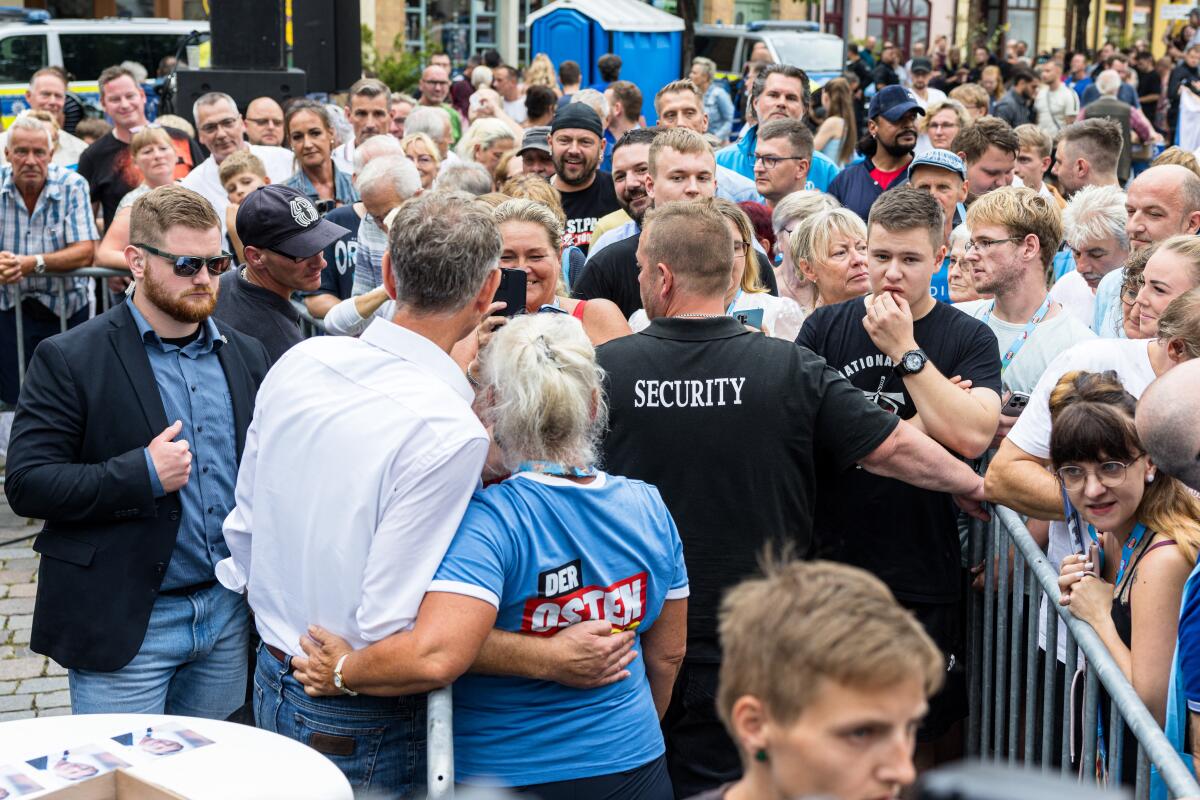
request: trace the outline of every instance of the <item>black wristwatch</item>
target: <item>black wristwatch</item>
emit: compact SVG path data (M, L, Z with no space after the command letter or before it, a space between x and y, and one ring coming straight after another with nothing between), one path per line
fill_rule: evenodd
M894 367L895 373L902 377L918 373L924 368L928 360L928 355L920 348L906 352Z

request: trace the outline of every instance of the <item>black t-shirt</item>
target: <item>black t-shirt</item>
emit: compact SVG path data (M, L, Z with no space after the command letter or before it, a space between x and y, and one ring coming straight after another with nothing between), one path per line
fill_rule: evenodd
M638 278L636 255L641 232L604 248L590 259L572 289L574 298L583 299L608 299L616 304L627 319L642 306ZM773 296L779 296L774 271L765 255L755 251L758 262L759 281Z
M576 192L561 191L562 205L566 218L563 239L563 246L578 246L586 253L590 244L592 232L597 221L608 214L620 209L611 174L603 171L597 171L594 180L588 188Z
M265 347L272 366L290 347L304 340L299 327L300 315L291 302L268 290L250 282L241 275L244 266L239 266L222 275L219 281L218 301L212 316L238 331L259 340Z
M364 222L354 210L354 204L337 208L325 215L325 218L347 229L348 233L325 248L323 252L326 264L321 273L321 286L309 295L330 294L343 301L352 295L355 270L355 260L358 247L357 237L360 224L373 224Z
M636 254L640 238L640 233L605 247L586 263L582 273L572 288L573 295L580 299L608 299L617 305L626 319L642 306L637 276L638 270Z
M816 526L819 556L861 567L881 577L901 601L931 603L957 601L960 591L960 551L955 507L949 495L917 488L898 480L876 476L856 466L821 464ZM865 298L816 309L805 323L796 342L824 358L877 407L906 420L917 412L901 377L894 373L894 363L881 353L864 330ZM914 323L914 338L943 376L961 375L975 386L1000 392L1000 362L996 337L986 325L945 303L936 303L930 312Z
M719 663L716 624L722 592L758 570L757 560L766 543L791 543L799 557L810 555L819 457L841 471L875 450L894 429L897 420L862 399L862 394L810 352L785 341L753 333L729 317L706 319L656 319L641 333L612 340L596 350L598 361L605 371L610 420L602 446L604 467L612 473L642 480L657 486L679 529L689 573L688 660Z
M80 156L77 172L88 181L91 191L91 201L100 203L105 224L111 223L118 204L125 195L142 182L142 176L137 166L133 162L129 145L121 141L111 131L87 147ZM172 139L177 155L176 179L185 176L190 168L204 160L205 156L197 144L180 131L170 128L166 128Z

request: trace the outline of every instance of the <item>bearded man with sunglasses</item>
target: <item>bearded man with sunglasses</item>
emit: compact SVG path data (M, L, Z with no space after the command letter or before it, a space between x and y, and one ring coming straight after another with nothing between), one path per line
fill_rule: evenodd
M293 291L313 292L320 288L321 271L326 267L323 250L349 233L347 229L322 217L313 204L304 194L282 184L271 184L255 190L241 202L236 219L237 233L244 246L245 263L221 278L221 288L214 316L235 328L260 340L266 348L272 365L292 346L302 341L299 310L290 302Z
M203 196L175 184L148 192L133 204L125 259L136 284L132 299L73 329L40 343L33 356L15 413L5 489L12 508L18 515L47 520L33 547L42 555L30 647L67 668L73 713L162 713L225 719L242 705L245 695L249 622L245 599L216 583L215 564L228 555L221 524L233 506L236 475L257 390L269 366L263 344L211 319L218 288L217 276L231 268L234 258L223 251L219 219Z

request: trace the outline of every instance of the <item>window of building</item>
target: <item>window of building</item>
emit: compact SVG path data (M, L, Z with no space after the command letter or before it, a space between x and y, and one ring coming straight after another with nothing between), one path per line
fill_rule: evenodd
M929 30L930 8L928 0L868 0L868 35L875 35L879 40L892 42L901 48L903 61L908 58L913 43L918 41L929 42Z

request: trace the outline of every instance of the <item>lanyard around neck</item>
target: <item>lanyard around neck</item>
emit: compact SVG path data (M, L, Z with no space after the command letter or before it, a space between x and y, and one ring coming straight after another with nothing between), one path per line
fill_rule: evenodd
M1026 324L1023 330L1014 340L1002 357L1001 373L1005 373L1013 360L1037 325L1043 320L1050 308L1052 301L1048 293L1042 304ZM989 323L993 311L995 307L995 300L984 314L982 320L985 325Z
M1146 526L1142 523L1138 523L1130 533L1122 547L1122 554L1113 586L1120 587L1124 574L1147 531ZM1098 542L1097 533L1093 525L1088 524L1088 532L1093 542ZM1101 563L1095 566L1097 573L1102 573L1103 567L1104 551L1098 550Z
M594 466L585 467L569 466L554 462L542 461L522 461L517 466L515 472L532 472L551 476L584 478L594 476L598 473Z

